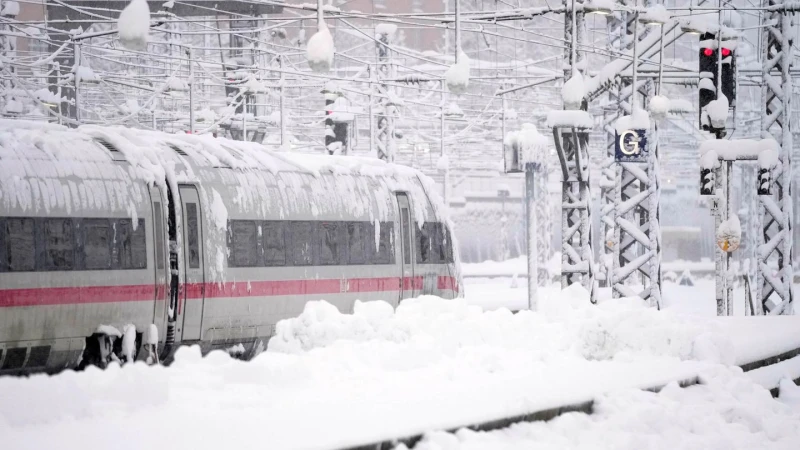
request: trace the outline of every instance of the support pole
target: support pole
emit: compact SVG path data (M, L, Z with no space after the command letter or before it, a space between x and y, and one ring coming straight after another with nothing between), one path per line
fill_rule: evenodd
M538 269L538 256L537 233L538 228L537 223L535 185L535 177L536 165L533 163L525 163L525 189L526 209L525 207L527 229L526 230L527 249L528 287L528 309L534 311L538 310L538 286L539 282Z
M378 84L379 93L381 94L379 100L381 104L377 120L377 157L388 162L394 162L395 157L394 128L394 106L391 101L392 88L384 82ZM380 82L391 78L392 71L390 62L391 54L389 47L391 40L391 34L385 30L381 33L378 33L376 42L378 57L377 75Z
M372 65L368 65L368 77L369 81L368 88L368 111L369 137L368 148L370 156L377 157L375 146L375 124L373 107L374 99L374 90L375 86L373 74L374 74L374 69Z
M189 91L188 95L189 97L189 130L190 134L194 134L195 132L194 91L193 64L193 51L191 48L187 48L186 52L188 60L188 78L187 82ZM244 135L244 139L246 139L246 132ZM246 95L245 100L246 102ZM245 110L246 112L246 105Z
M459 62L461 50L461 27L460 4L460 0L454 0L455 30L455 60L456 64Z
M731 267L732 259L732 252L726 252L725 259L725 298L726 316L733 316L733 291ZM726 220L730 219L734 213L732 205L733 203L733 190L732 186L733 172L733 161L725 161L725 167L726 173L725 177L726 189L726 201L725 199Z
M81 80L79 74L81 63L81 47L79 43L73 41L74 68L73 66L74 84L75 119L79 124L81 120L81 114L80 105L81 101L80 90Z
M445 142L446 126L445 114L446 106L445 107L446 99L446 90L445 81L443 80L441 84L442 92L441 96L440 119L440 157L447 158L447 154ZM449 194L450 184L450 176L449 159L447 159L444 169L443 192L443 200L446 208L449 208L450 192ZM459 4L457 0L455 4Z
M281 147L285 150L288 145L286 134L285 99L285 74L283 68L283 59L282 55L278 55L277 58L278 66L280 71L279 80L279 105L280 127L280 141Z

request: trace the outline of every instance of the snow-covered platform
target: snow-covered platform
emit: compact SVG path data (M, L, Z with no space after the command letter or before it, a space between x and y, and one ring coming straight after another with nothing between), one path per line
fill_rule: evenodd
M343 314L325 302L310 303L301 317L280 323L268 351L249 362L238 361L219 351L202 358L196 348L183 348L170 368L140 365L30 378L0 378L0 429L5 449L76 448L104 447L113 441L115 448L213 448L328 449L368 445L450 429L517 418L548 418L565 411L586 411L595 401L646 389L665 391L673 397L678 384L702 383L720 390L719 376L763 402L773 402L764 383L751 381L736 365L750 365L800 347L800 317L704 318L655 311L634 300L612 300L591 306L578 288L541 302L540 312L483 311L462 301L448 301L430 297L404 301L395 312L387 303L358 303L352 313ZM781 421L789 413L776 407L766 419ZM800 378L788 363L780 377Z

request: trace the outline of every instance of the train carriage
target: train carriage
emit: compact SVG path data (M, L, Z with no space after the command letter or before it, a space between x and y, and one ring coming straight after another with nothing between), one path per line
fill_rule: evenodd
M402 299L429 293L447 298L458 296L460 281L452 234L430 180L412 169L363 158L302 155L272 151L260 145L202 136L175 135L116 127L83 126L75 130L47 124L10 121L0 122L0 374L48 372L132 357L168 360L179 344L199 344L203 350L234 349L245 359L263 350L278 321L299 314L307 301L325 299L344 311L351 311L355 300L384 300L396 306Z

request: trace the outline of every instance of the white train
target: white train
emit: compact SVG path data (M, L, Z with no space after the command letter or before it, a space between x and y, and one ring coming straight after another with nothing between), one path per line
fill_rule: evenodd
M205 136L171 135L133 129L86 126L73 130L58 126L20 121L1 121L0 126L0 374L54 372L91 363L102 365L115 358L168 359L179 344L199 344L204 351L235 348L247 359L262 350L279 320L299 315L307 301L325 299L344 311L351 310L355 300L383 300L395 305L403 299L429 293L450 299L458 295L461 284L451 231L429 179L412 169L363 158L302 155L271 151L260 145Z

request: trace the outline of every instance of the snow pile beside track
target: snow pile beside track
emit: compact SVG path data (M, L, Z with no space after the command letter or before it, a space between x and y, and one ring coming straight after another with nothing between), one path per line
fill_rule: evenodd
M440 356L454 357L461 353L487 348L513 350L524 349L528 358L544 362L569 357L576 357L589 360L627 360L644 357L669 357L727 363L734 362L733 345L705 322L664 311L660 312L648 307L639 299L608 300L592 306L585 290L577 284L558 295L542 299L539 312L522 311L515 315L504 309L486 312L461 300L445 300L434 297L424 297L402 301L396 312L385 302L356 303L353 314L342 314L334 306L322 301L308 303L300 317L279 322L275 336L269 342L269 350L274 352L297 353L315 350L333 352L340 350L362 354L368 358L395 353L411 355L426 355L432 352ZM406 360L405 364L416 367L421 361Z

